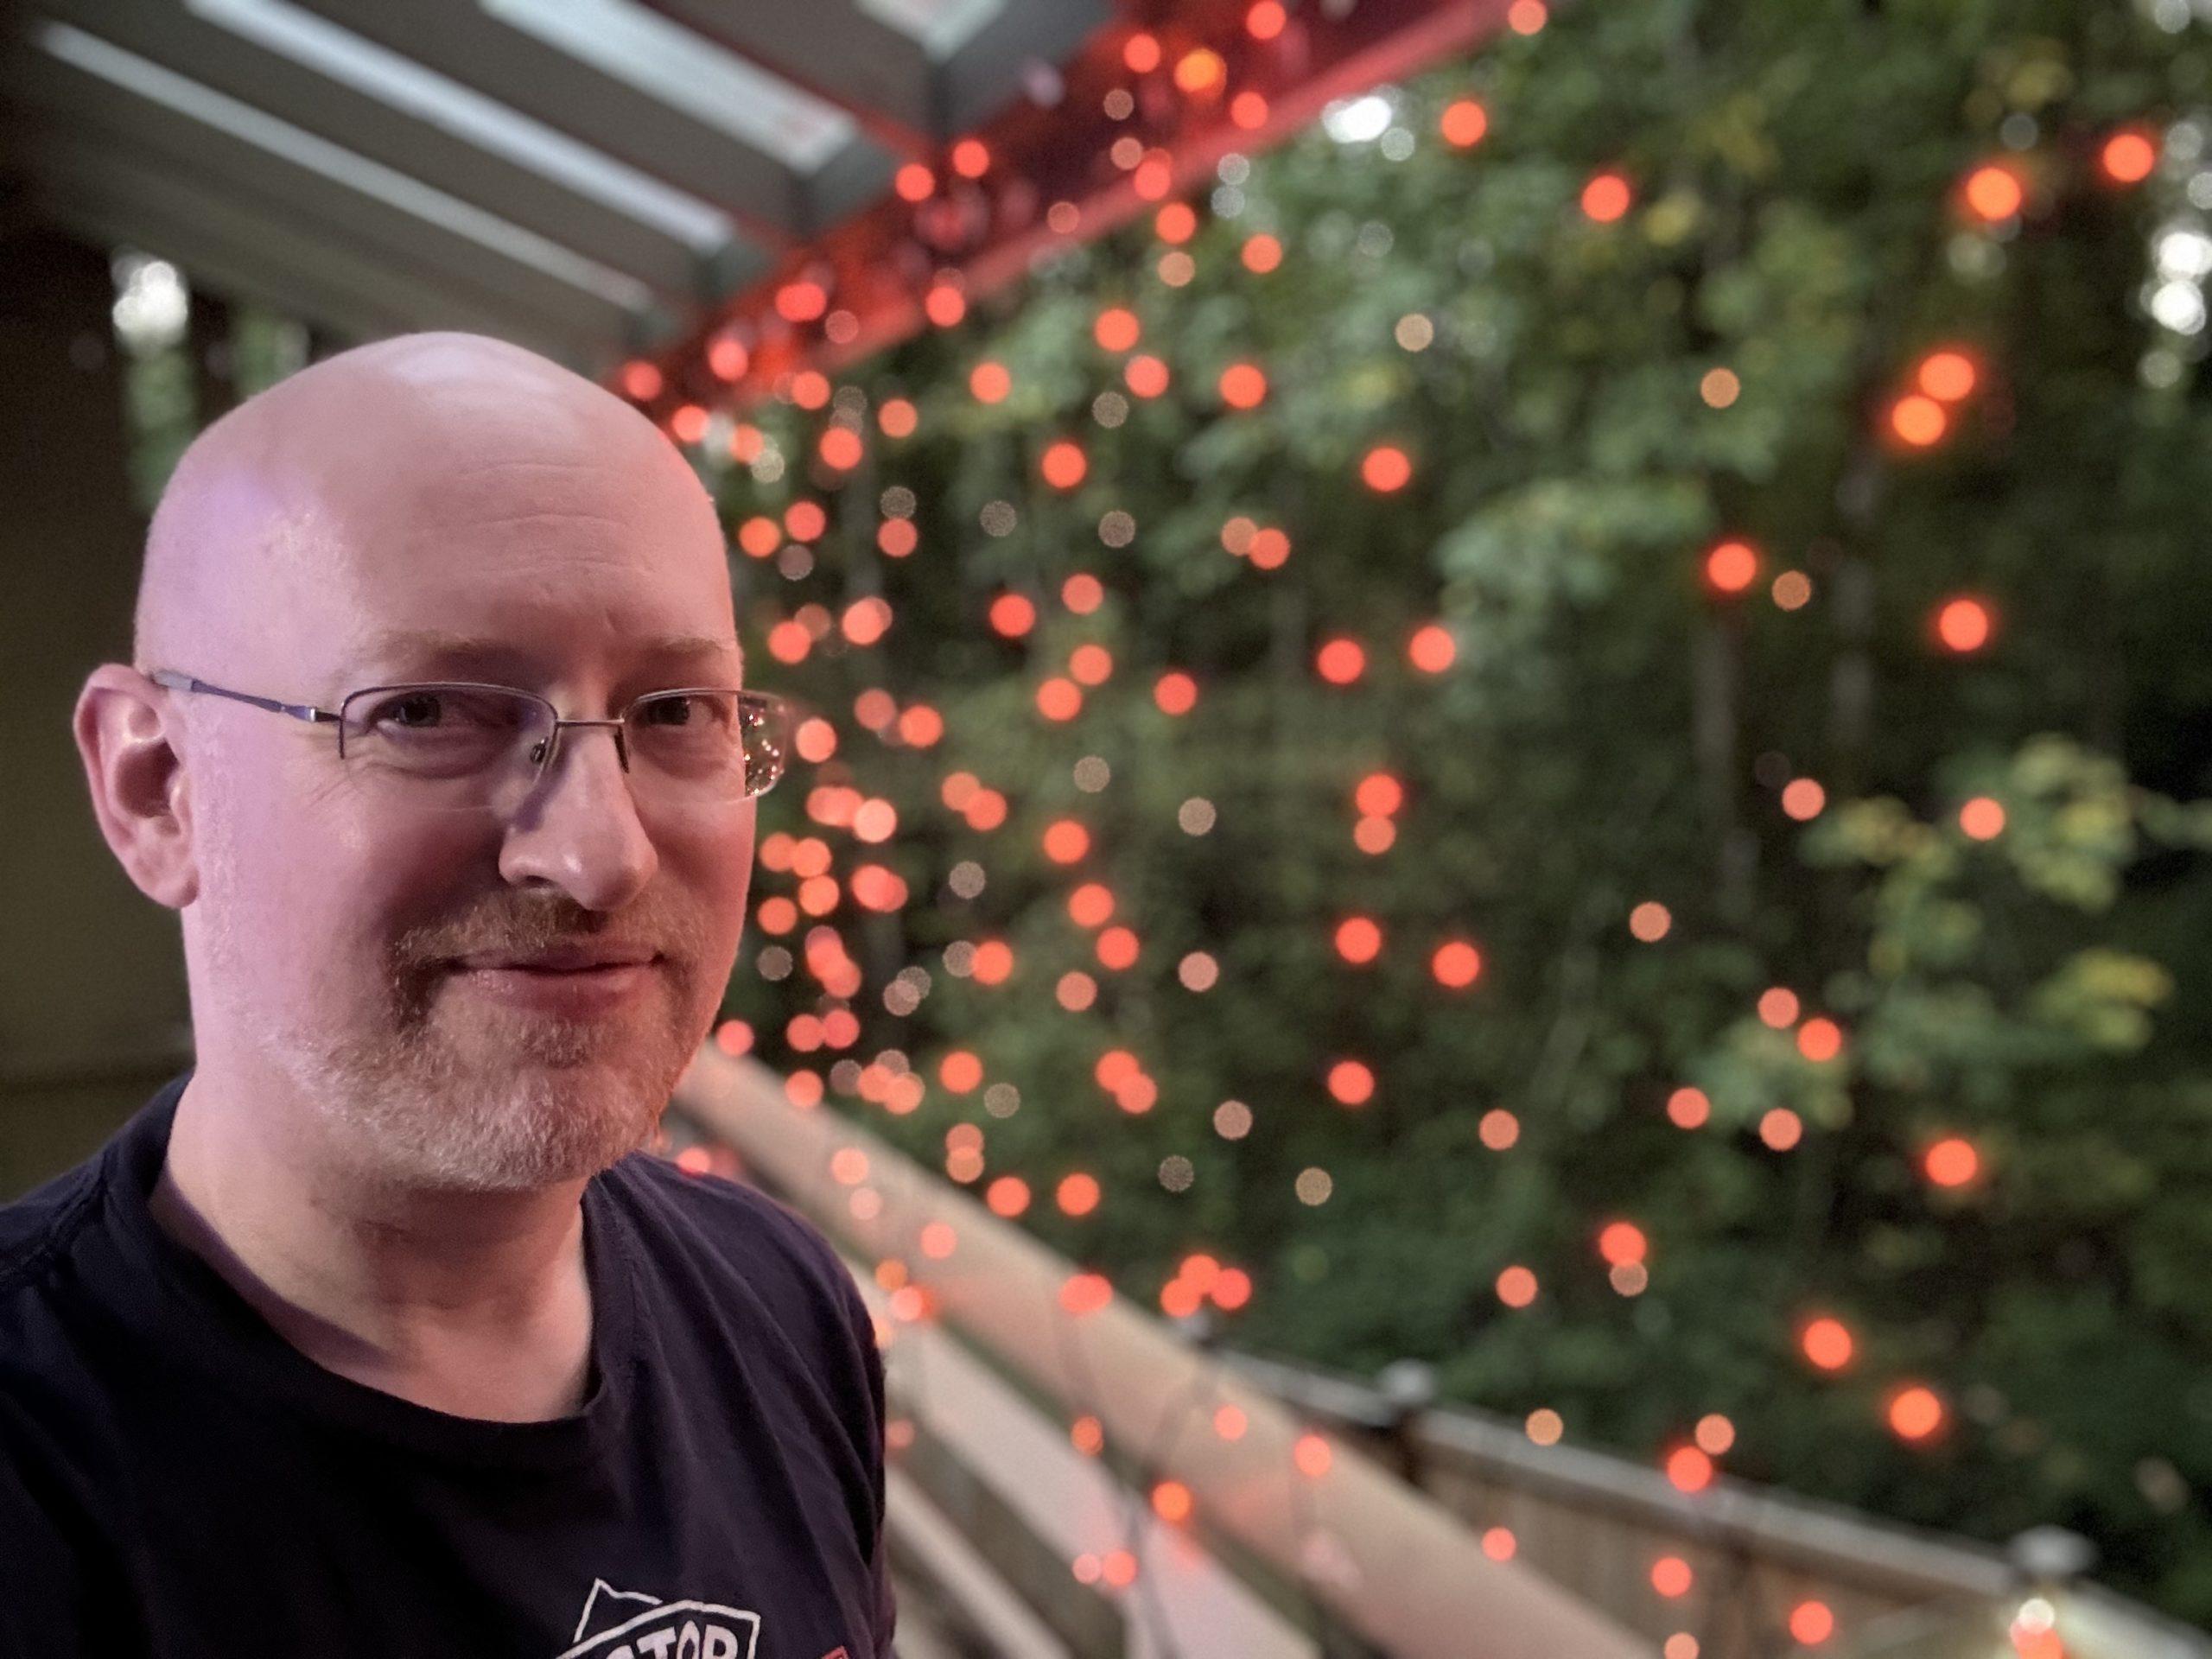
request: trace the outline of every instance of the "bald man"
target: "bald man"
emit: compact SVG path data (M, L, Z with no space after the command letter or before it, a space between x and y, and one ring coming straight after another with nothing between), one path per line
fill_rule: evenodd
M882 1371L864 1303L823 1236L750 1187L686 1175L641 1149L718 1007L745 919L758 794L780 771L783 705L743 686L722 531L700 482L648 420L593 385L510 345L429 334L341 353L254 397L203 433L180 461L150 525L130 664L94 670L73 719L99 830L135 884L181 917L196 1058L88 1162L0 1212L0 1655L585 1656L599 1659L858 1659L890 1653L893 1615L883 1547Z

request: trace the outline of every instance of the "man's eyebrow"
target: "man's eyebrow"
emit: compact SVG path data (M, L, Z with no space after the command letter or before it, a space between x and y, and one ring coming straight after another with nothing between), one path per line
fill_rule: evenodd
M387 630L370 637L364 648L362 660L436 662L474 661L514 663L532 656L531 649L511 639L462 634L436 630ZM631 648L639 658L658 661L671 659L702 660L709 658L731 664L741 672L742 652L734 643L705 635L665 635L635 642Z

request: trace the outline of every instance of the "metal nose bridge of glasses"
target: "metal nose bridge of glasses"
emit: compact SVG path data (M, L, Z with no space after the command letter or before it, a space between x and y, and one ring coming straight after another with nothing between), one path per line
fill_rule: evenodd
M342 724L342 714L310 704L291 703L216 685L175 670L142 671L156 683L184 692L220 696L312 723ZM558 748L563 730L569 728L607 728L613 730L618 758L625 772L631 768L622 717L598 719L564 717L553 710L550 729L528 757L534 768L547 766ZM730 690L735 688L680 688L645 694L632 702L684 691ZM480 689L519 693L552 708L546 700L517 688L486 685ZM780 703L768 694L754 692L748 694L772 709ZM398 690L406 687L365 687L363 691ZM470 683L448 682L430 683L466 684ZM762 792L776 780L772 776Z

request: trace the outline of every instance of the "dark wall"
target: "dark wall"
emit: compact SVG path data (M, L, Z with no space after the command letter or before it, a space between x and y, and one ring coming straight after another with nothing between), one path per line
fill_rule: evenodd
M101 840L70 731L71 712L87 671L103 659L129 660L130 617L144 535L128 485L121 369L109 315L114 293L106 252L20 222L0 229L0 563L8 578L0 593L0 1198L13 1194L85 1155L188 1057L188 1023L177 918L137 892Z

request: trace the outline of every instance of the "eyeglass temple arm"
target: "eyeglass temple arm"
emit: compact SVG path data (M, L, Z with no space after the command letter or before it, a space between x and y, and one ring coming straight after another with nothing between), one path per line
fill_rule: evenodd
M311 722L335 721L340 715L311 705L290 703L226 689L174 671L152 671L148 677L156 683L172 689L220 696Z

